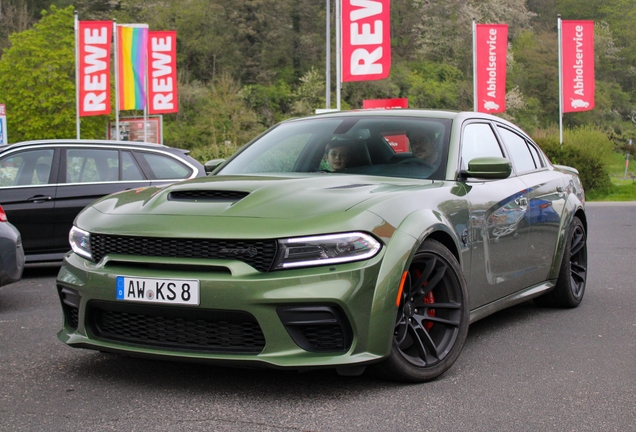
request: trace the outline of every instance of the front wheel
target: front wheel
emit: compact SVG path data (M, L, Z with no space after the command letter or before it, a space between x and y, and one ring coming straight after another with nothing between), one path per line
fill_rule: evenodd
M408 269L400 298L394 330L394 335L391 352L388 360L373 366L378 374L390 379L409 382L422 382L431 380L439 376L451 367L459 355L464 344L469 326L469 309L466 283L459 264L453 254L439 242L427 239L416 253Z

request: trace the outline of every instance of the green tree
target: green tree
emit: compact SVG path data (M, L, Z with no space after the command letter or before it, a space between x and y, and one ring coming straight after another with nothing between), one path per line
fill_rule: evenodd
M258 124L257 116L250 108L243 97L238 83L227 74L222 74L206 85L198 81L187 83L180 83L180 112L164 124L164 143L171 146L190 149L207 148L208 159L227 156L227 149L235 150L264 129Z
M14 33L20 32L29 29L34 21L34 19L29 12L26 3L4 3L0 8L0 53L9 46L9 36Z
M325 79L323 75L312 69L309 71L300 79L301 83L294 94L295 101L292 108L292 113L297 116L310 115L314 113L316 108L321 108L325 106Z
M559 103L558 60L558 47L556 33L544 29L538 33L534 33L528 30L520 35L513 41L512 48L514 59L514 66L508 75L509 86L518 87L526 99L528 110L535 110L526 114L525 117L537 119L540 126L545 127L551 124L558 123Z
M0 99L7 107L8 138L13 142L32 139L67 138L76 137L75 67L73 18L73 6L60 10L53 6L33 28L10 36L11 47L6 50L0 60ZM82 121L82 138L103 137L105 128L104 117L84 117Z

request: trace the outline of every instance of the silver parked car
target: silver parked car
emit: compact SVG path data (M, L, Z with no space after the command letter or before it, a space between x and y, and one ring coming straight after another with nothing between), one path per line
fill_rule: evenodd
M20 232L9 222L2 206L0 204L0 287L20 280L23 272L24 264L24 252L22 246Z

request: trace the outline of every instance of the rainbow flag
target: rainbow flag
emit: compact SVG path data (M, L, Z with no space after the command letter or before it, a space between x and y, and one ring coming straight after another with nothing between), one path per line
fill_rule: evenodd
M117 25L118 82L119 110L144 110L146 103L146 98L145 81L147 70L147 50L148 28L147 24L131 24L127 25Z

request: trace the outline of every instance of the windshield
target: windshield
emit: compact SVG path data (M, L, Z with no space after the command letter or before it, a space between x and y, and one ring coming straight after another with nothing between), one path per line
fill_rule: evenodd
M444 179L448 147L451 120L426 118L372 117L321 117L283 123L272 129L245 148L220 170L216 175L306 172L315 172L337 174L363 174L396 177L438 179Z

